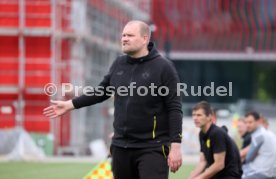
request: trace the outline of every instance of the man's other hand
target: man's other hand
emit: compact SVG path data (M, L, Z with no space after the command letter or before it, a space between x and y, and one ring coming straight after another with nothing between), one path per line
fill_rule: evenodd
M48 107L44 108L43 113L46 117L51 118L55 118L60 116L73 109L74 109L74 107L72 101L73 100L63 101L57 101L51 100L52 105L51 105Z
M168 165L170 168L171 172L175 173L181 166L182 165L182 161L181 144L179 143L173 143L171 144L171 148L168 158Z

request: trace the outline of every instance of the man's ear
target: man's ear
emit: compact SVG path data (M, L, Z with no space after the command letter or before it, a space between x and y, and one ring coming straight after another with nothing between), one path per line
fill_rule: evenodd
M149 40L147 35L144 35L144 38L143 38L145 42L145 44L149 44L148 43Z
M209 121L212 121L212 115L210 114L206 116L208 117L206 118L209 118Z

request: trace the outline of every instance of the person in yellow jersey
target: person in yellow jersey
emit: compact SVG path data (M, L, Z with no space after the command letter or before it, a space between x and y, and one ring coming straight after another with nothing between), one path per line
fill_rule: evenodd
M201 101L195 105L192 111L192 117L196 126L201 130L199 134L200 146L200 160L196 167L192 172L189 177L189 179L236 179L240 179L242 175L242 166L239 154L238 148L234 142L229 136L225 130L217 126L213 122L212 110L209 103L205 101Z

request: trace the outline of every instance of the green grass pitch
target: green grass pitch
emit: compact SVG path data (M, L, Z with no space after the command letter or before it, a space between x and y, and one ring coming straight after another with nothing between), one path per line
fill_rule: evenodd
M54 163L34 162L4 162L0 164L0 179L82 179L95 165L87 163ZM171 173L169 179L182 179L187 178L194 166L192 165L183 165L179 171L175 174Z

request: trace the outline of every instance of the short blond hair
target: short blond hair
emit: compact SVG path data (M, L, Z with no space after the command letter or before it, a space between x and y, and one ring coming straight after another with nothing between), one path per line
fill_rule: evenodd
M129 21L126 25L133 24L138 24L140 28L140 32L141 36L145 36L144 35L148 36L148 41L150 41L151 36L151 32L150 28L148 24L142 21L138 20L131 20L133 21Z

